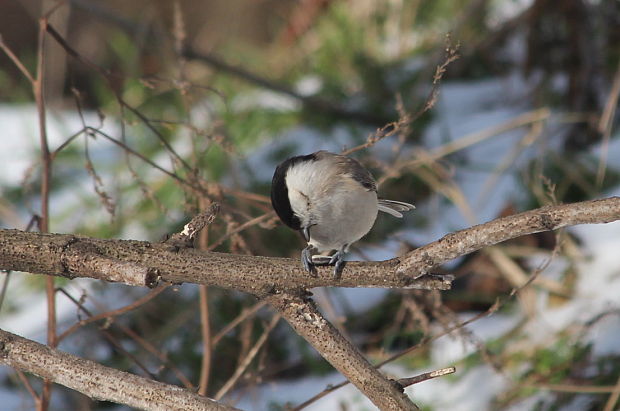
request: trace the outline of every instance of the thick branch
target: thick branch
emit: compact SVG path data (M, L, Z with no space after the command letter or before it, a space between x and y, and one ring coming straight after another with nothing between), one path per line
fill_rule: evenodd
M78 391L94 399L110 401L141 409L168 411L174 409L191 410L231 411L236 409L216 402L179 387L158 382L100 365L94 362L77 357L4 331L0 329L0 363L22 371L28 372Z
M159 280L172 283L186 282L211 285L248 292L257 295L269 293L273 291L300 287L307 288L322 286L449 289L451 277L425 277L414 281L409 277L395 273L398 260L364 263L352 262L347 264L341 279L334 279L330 268L321 268L317 277L308 276L297 260L283 258L237 255L188 249L177 250L168 244L121 240L104 240L71 235L31 233L14 230L0 230L0 269L12 270L60 276L68 278L84 277L123 282L130 285L153 286Z
M312 301L302 295L288 292L267 297L266 300L279 311L300 336L305 339L329 362L337 369L381 410L419 410L403 392L403 388L398 382L388 379L365 359L362 355L332 324L327 321L317 309Z
M120 240L103 240L70 235L31 233L14 230L0 230L0 268L70 277L91 277L137 285L150 286L161 280L174 283L191 282L235 289L263 296L281 312L297 332L309 341L329 361L382 409L415 409L413 404L399 391L397 386L371 367L359 352L324 319L312 304L290 290L322 286L448 288L451 280L427 276L415 279L437 265L486 246L523 235L578 224L611 222L620 219L620 197L543 208L496 220L454 233L409 253L402 258L379 262L362 263L356 262L348 263L340 279L333 279L330 268L319 268L317 277L312 277L302 270L297 260L206 252L190 249L176 250L168 244ZM98 375L101 371L92 367L106 368L34 343L8 333L0 332L0 361L19 369L24 369L94 396L141 407L145 406L128 402L142 398L153 399L162 388L158 382L155 390L122 400L102 394L99 389L102 381L97 381L97 387L85 384L89 375ZM67 371L58 367L52 359L87 367ZM112 381L140 378L113 370L118 373ZM112 392L117 391L118 382L113 382ZM147 382L139 383L147 388Z
M296 259L240 255L185 249L174 251L166 244L121 240L105 240L69 235L31 233L14 230L0 230L0 269L21 271L68 277L87 277L122 282L132 285L152 286L159 280L174 283L187 282L217 286L261 295L280 290L325 286L438 289L449 289L451 277L420 276L438 265L481 248L523 235L579 224L611 222L620 219L620 197L541 208L499 219L450 234L437 241L415 250L402 257L380 262L347 262L340 279L334 279L330 267L319 267L317 277L308 276ZM112 273L123 273L118 278Z
M620 197L609 198L562 205L548 206L537 209L498 219L449 234L439 240L414 250L406 255L396 270L399 274L418 277L426 273L434 267L455 258L472 252L487 246L493 245L516 237L539 232L555 230L567 226L582 224L607 223L620 219Z

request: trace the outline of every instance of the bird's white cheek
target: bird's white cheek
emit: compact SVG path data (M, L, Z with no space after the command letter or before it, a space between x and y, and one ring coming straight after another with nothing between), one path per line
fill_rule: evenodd
M310 217L310 213L308 209L309 205L309 200L307 196L297 190L291 189L288 194L291 207L293 211L300 219L303 226L307 225Z

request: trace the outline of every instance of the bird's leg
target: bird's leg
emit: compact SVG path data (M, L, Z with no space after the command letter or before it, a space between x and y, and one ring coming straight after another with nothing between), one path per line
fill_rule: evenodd
M314 248L310 243L307 247L302 250L301 255L301 261L303 266L305 270L311 274L315 275L316 274L315 265L313 262L312 257L312 252Z
M301 256L302 264L305 270L314 275L316 274L315 266L334 265L334 277L338 279L346 262L344 258L348 248L349 244L345 244L337 251L332 255L312 255L316 248L310 244L302 250Z
M343 268L346 262L344 259L348 245L349 244L344 244L336 253L332 255L328 265L334 265L334 277L339 278Z

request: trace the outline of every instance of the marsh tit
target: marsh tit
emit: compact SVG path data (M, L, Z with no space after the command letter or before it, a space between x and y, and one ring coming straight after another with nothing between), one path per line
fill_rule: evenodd
M355 159L325 151L320 151L307 155L297 156L287 159L276 168L272 181L271 194L272 205L280 219L289 227L302 233L308 245L302 250L301 259L303 267L312 274L315 265L334 265L334 275L338 276L344 264L344 256L351 244L357 241L369 232L375 221L378 211L383 211L395 217L402 218L404 212L415 208L412 204L396 201L378 199L376 182L368 170ZM327 256L314 254L328 252L336 250L335 254Z

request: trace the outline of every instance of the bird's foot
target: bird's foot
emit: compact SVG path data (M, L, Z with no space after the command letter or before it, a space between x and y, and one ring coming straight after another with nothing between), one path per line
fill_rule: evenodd
M312 245L309 245L301 251L301 259L302 265L307 272L316 277L316 273L315 264L313 258L312 252L314 248Z
M311 251L315 250L313 246L309 245L304 249L303 248L301 258L304 269L313 275L316 275L316 266L334 265L334 269L333 273L335 278L339 278L342 271L346 263L344 259L346 252L344 251L346 246L342 248L332 255L313 255Z
M344 259L345 255L345 251L346 245L339 250L334 254L330 257L329 265L334 265L334 278L339 278L346 263Z

